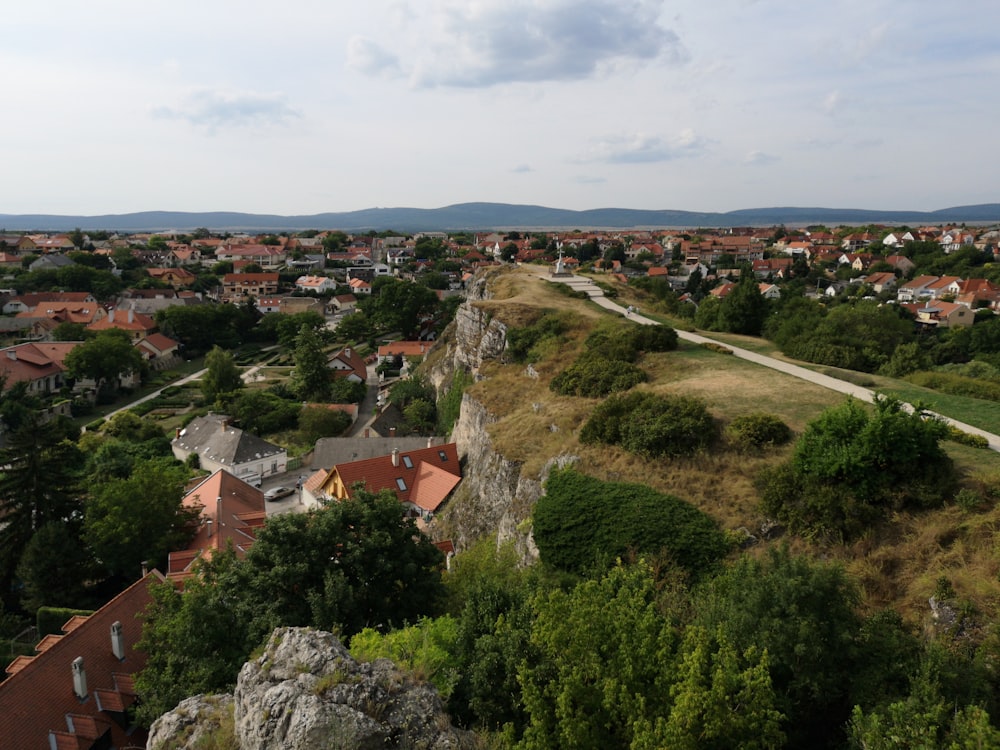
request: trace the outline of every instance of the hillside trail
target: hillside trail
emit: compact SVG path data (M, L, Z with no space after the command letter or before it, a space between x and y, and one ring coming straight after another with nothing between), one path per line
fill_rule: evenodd
M876 395L875 391L784 361L725 343L725 347L736 357L770 368L832 390L846 394L870 403L874 401ZM659 325L658 321L643 316L636 310L618 304L605 296L603 290L588 278L569 274L556 275L547 271L537 275L546 281L565 284L578 291L585 293L591 301L601 307L644 325ZM926 412L963 431L983 437L988 441L990 449L1000 452L1000 436L948 417L931 412ZM678 338L697 344L720 343L712 339L695 333L677 329ZM911 410L913 405L905 404Z

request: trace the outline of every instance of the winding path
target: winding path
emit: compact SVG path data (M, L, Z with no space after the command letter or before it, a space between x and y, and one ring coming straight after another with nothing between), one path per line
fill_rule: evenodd
M737 357L784 373L832 390L846 394L871 403L876 395L872 390L831 377L794 364L725 343L723 345ZM624 316L641 324L658 326L658 322L635 312L629 312L622 306L605 297L603 291L590 279L580 276L543 273L540 277L547 281L567 284L574 289L585 293L593 302L601 307ZM985 438L992 450L1000 452L1000 436L945 416L929 412L962 431ZM698 344L719 342L701 335L677 329L678 336L683 340Z

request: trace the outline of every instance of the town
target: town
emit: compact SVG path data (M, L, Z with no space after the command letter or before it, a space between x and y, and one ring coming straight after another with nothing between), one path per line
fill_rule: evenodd
M243 585L254 597L240 605L267 613L229 626L244 640L257 642L279 624L343 625L351 633L411 625L431 611L440 577L473 542L454 520L440 518L462 488L469 462L453 435L464 391L481 375L459 370L445 383L432 383L428 367L472 289L494 274L535 268L536 276L581 274L632 313L656 314L658 322L718 336L717 350L757 340L793 359L838 369L845 380L875 374L1000 401L1000 228L868 226L662 230L426 232L316 230L252 235L197 230L120 235L110 231L0 235L0 343L0 421L4 470L0 483L2 636L11 645L5 681L0 684L0 745L115 748L143 742L151 721L191 693L216 689L219 676L192 681L193 670L167 665L160 656L178 643L175 634L143 628L143 617L195 617L223 585ZM512 323L498 361L533 370L535 339L514 345ZM344 538L333 551L319 537L290 552L280 536L306 539L321 510L330 520L323 539ZM525 335L544 337L543 324L566 325L544 315L523 323ZM784 518L774 513L790 529L815 534L814 519ZM189 651L214 660L222 648L207 641ZM722 553L724 542L710 529L701 543ZM596 360L598 369L626 367L613 358ZM675 342L643 345L646 351L667 351ZM558 391L562 395L608 396L608 392ZM331 584L330 564L347 583ZM507 714L476 714L484 724ZM392 535L378 526L391 516ZM276 592L299 587L309 595Z

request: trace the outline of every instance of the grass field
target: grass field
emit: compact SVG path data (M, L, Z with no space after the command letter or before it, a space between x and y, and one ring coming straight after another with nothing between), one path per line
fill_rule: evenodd
M544 360L532 364L536 377L529 376L525 365L485 362L479 373L482 379L467 390L497 419L488 429L496 450L510 460L522 462L524 475L537 478L548 460L559 455L577 455L581 470L603 480L641 483L687 500L713 516L725 530L759 530L762 521L754 481L763 468L788 459L792 446L752 455L731 451L721 442L710 451L689 458L648 461L615 447L582 445L578 433L599 400L555 395L548 387L552 378L575 360L590 329L610 314L594 305L548 292L539 280L513 274L498 277L492 299L477 304L510 325L534 319L541 308L575 310L575 327L548 350ZM1000 528L1000 511L993 498L1000 497L1000 454L946 442L945 448L955 461L964 485L983 496L981 508L963 509L952 502L935 511L897 515L850 544L825 544L790 536L779 539L796 551L840 561L859 584L865 610L894 605L916 623L927 613L927 599L945 579L970 608L984 610L1000 604L1000 549L993 539ZM739 415L757 411L776 414L798 433L825 408L843 402L844 395L700 346L682 342L677 351L648 355L639 363L651 377L640 389L694 395L705 400L720 426ZM1000 405L938 394L901 381L860 374L884 392L893 392L907 400L922 400L935 410L990 431L1000 431ZM746 337L712 335L721 342L771 355L773 348L768 342ZM844 373L844 379L855 378L857 373Z

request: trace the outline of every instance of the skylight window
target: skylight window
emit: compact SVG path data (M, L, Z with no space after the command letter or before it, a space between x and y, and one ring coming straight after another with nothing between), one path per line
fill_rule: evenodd
M405 481L401 478L396 478L397 488L401 491L406 491L407 487Z
M439 457L441 461L446 461L448 460L446 452L442 450L441 449L438 453Z
M408 469L413 469L413 463L410 456L404 455L402 458L404 466Z

